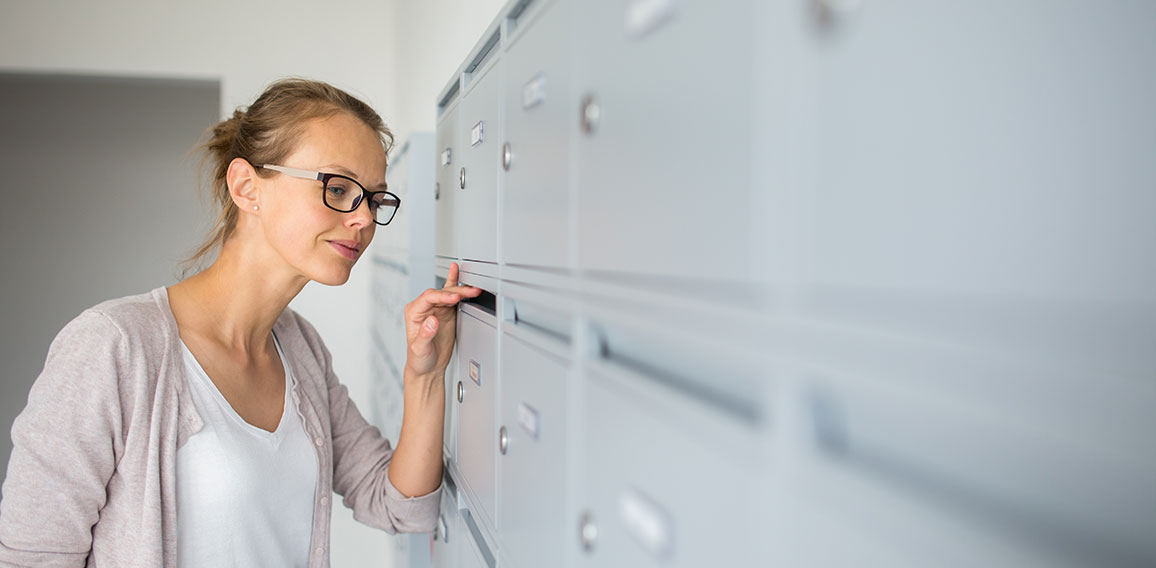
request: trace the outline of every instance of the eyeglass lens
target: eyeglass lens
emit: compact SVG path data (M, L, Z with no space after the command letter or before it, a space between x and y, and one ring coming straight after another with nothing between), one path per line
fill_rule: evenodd
M326 180L324 195L326 205L339 211L346 212L354 210L360 203L364 195L362 186L350 179L336 176ZM369 207L374 216L376 222L383 224L388 223L394 215L399 205L398 200L388 194L381 192L372 192Z

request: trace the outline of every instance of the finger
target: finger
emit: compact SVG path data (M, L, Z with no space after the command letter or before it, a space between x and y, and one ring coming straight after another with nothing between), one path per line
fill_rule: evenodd
M462 294L454 291L446 290L431 294L427 299L430 305L452 305L457 303L462 299Z
M458 285L459 267L456 262L452 262L448 271L446 282L443 288L450 288Z
M428 354L432 344L432 338L436 335L439 324L437 317L432 315L424 319L420 326L416 337L412 342L410 347L415 355L424 356Z
M423 323L419 336L427 340L435 336L440 322L436 316L430 315Z
M411 305L410 318L416 321L420 321L434 308L450 306L456 305L462 299L462 295L454 292L437 289L430 289L425 292Z
M468 285L461 285L451 288L445 288L445 290L454 292L455 293L472 297L480 295L484 290L480 288Z

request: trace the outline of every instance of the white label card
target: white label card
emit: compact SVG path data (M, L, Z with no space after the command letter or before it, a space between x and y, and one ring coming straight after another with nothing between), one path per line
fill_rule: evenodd
M657 559L666 559L672 556L674 541L674 530L672 518L660 505L647 496L634 489L627 489L619 496L618 511L621 519L628 532L647 550Z
M639 39L668 22L675 15L676 7L676 0L630 0L625 15L625 27L629 36L634 39Z
M518 419L521 426L533 439L538 440L540 433L540 422L539 413L533 408L524 402L521 402L518 408Z
M445 148L441 155L441 164L444 166L451 164L451 148Z
M523 105L524 109L528 109L542 103L545 99L546 93L545 77L543 73L538 73L526 83L523 89Z
M475 146L483 142L485 137L484 128L484 121L480 121L475 125L474 125L471 131L471 146Z
M474 360L469 360L469 375L471 379L479 386L481 386L481 367L479 363Z

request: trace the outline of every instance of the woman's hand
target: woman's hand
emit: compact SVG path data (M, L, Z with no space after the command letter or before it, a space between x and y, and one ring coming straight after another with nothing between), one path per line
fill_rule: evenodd
M457 304L463 297L476 297L483 292L480 288L458 285L458 263L451 263L445 285L442 289L427 289L417 298L406 306L404 310L408 348L406 366L406 376L410 375L443 377L453 349L455 339Z

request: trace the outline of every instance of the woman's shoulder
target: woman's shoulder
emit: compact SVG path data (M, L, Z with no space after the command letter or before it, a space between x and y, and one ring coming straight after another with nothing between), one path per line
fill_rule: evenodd
M103 301L84 310L65 326L65 330L75 333L95 332L104 334L112 328L118 331L121 336L139 341L162 340L167 336L174 320L168 307L165 289L161 287L144 293L120 297Z
M82 385L94 392L113 392L135 382L127 381L120 371L153 369L166 358L153 356L171 351L173 334L169 331L167 321L172 319L171 312L166 315L161 304L157 303L157 289L147 293L118 298L101 302L84 310L65 325L50 344L43 371L37 381L50 390L59 390L61 384Z

